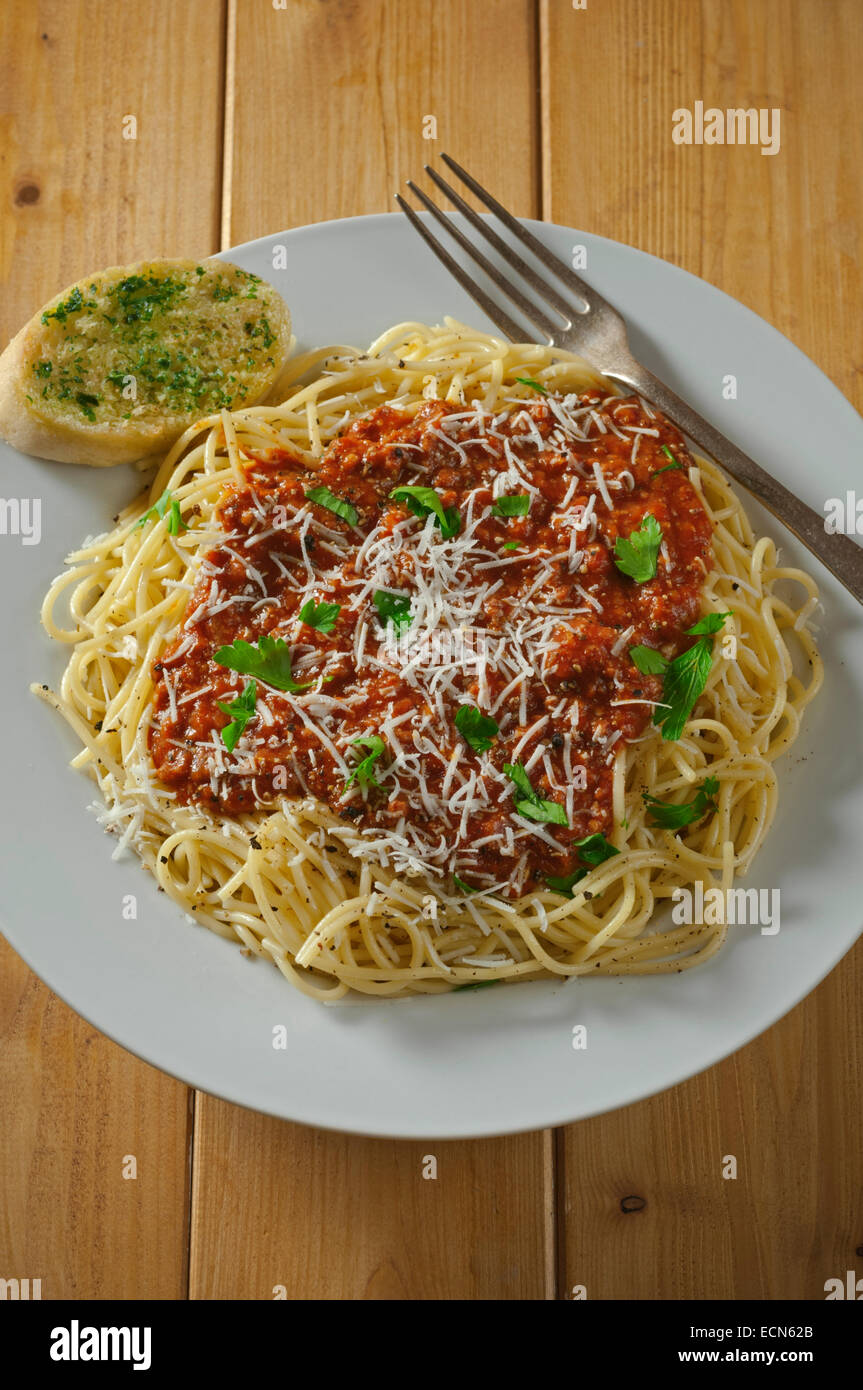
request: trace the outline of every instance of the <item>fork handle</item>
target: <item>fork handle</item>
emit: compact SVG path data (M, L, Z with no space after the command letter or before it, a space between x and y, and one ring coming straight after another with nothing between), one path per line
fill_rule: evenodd
M704 419L662 381L633 359L622 372L604 369L603 374L622 385L637 391L670 417L677 425L785 524L816 557L820 560L859 602L863 603L863 549L849 535L826 532L824 518L806 504Z

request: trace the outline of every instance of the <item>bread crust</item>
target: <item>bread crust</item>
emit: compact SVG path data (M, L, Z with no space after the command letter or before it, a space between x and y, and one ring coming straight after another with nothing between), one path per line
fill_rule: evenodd
M0 437L23 454L54 461L77 463L94 467L107 467L146 459L165 453L197 417L166 414L161 421L137 421L118 416L109 423L87 421L69 423L42 415L26 398L27 365L39 355L44 305L10 342L0 355ZM249 407L266 398L283 371L291 349L290 312L276 289L267 281L282 310L273 365L259 391L241 403ZM195 265L195 261L155 260L108 268L78 280L48 302L63 301L77 288L83 289L95 280L129 277L163 267L174 269L180 264ZM237 269L232 264L209 256L196 264Z

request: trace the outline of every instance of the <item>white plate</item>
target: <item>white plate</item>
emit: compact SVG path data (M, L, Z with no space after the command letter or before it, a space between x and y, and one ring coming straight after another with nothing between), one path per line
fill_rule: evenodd
M860 928L859 830L863 820L859 717L863 672L861 612L825 571L753 503L749 515L779 540L789 561L811 565L823 586L822 645L828 676L790 756L780 764L780 814L746 886L781 888L781 931L774 936L739 927L719 957L702 969L662 978L545 982L389 1004L324 1007L293 991L276 970L188 922L134 861L111 862L112 840L85 809L96 795L91 783L65 766L77 745L61 720L27 693L30 680L56 681L65 656L37 624L41 597L68 550L109 525L112 513L137 490L130 470L91 470L26 459L2 446L2 495L42 498L43 532L39 546L0 535L4 822L0 908L8 940L47 984L98 1028L141 1057L200 1089L280 1117L348 1131L406 1137L478 1136L561 1124L646 1097L713 1064L774 1023L818 982L851 946ZM629 317L636 355L820 512L826 499L856 485L863 442L863 423L839 392L791 343L741 305L679 269L618 243L562 228L531 223L539 237L566 259L575 243L587 246L587 278ZM489 327L397 213L337 221L261 239L229 253L231 260L276 282L291 307L300 349L334 342L363 344L400 319L438 321L446 312ZM289 269L273 272L272 246L287 246ZM738 400L722 401L722 377L737 376ZM289 1049L273 1049L273 1027L287 1026ZM586 1024L588 1047L574 1051L571 1029ZM138 920L123 919L126 894L137 896Z

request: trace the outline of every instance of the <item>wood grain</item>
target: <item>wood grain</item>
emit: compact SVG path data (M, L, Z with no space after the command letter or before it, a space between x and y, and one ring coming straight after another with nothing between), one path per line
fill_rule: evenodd
M277 1284L293 1299L543 1298L552 1295L553 1251L550 1145L541 1133L490 1142L451 1144L364 1140L288 1126L199 1095L196 1120L190 1292L192 1297L271 1298ZM421 177L422 167L439 148L449 149L498 186L516 209L535 216L537 155L533 5L501 0L489 25L486 7L454 0L442 23L440 7L423 1L324 3L290 4L285 11L261 10L234 33L236 85L232 94L229 238L235 243L287 226L352 214L391 210L393 193L405 176ZM266 64L279 73L278 85L248 89L241 76ZM438 1178L422 1177L423 1155L437 1156ZM423 139L423 117L436 117L438 140ZM291 151L307 152L308 158L290 159Z
M421 180L423 165L443 149L466 163L478 177L496 183L519 215L538 215L539 155L534 0L495 0L492 23L487 5L470 0L336 0L286 0L287 9L251 8L235 0L242 22L232 30L236 54L229 150L233 196L225 225L226 245L284 228L340 217L395 210L394 195L407 177ZM269 68L279 79L263 88L248 84L246 74ZM423 138L426 117L436 122L436 138Z
M863 57L863 9L852 0L814 6L805 0L760 0L719 5L681 0L609 0L576 12L566 0L542 0L540 33L543 75L544 213L554 220L637 245L703 276L765 316L814 358L858 407L863 403L859 324L863 310L861 185L848 172L863 165L863 135L856 108L857 77ZM816 991L775 1028L723 1064L682 1086L634 1107L568 1128L562 1148L565 1192L562 1295L583 1284L590 1298L820 1298L825 1280L853 1267L862 1236L863 1130L859 1106L861 1047L859 1012L863 953L860 944ZM700 100L707 106L781 108L782 146L774 157L750 147L678 146L671 141L672 112ZM723 1178L722 1163L728 1154L737 1158L738 1178Z
M209 0L118 6L110 0L64 0L60 3L6 4L0 13L0 187L1 334L4 342L44 299L97 265L215 248L219 214L222 6ZM0 1185L3 1191L0 1277L42 1279L42 1297L177 1298L185 1295L187 1281L189 1094L185 1087L138 1061L95 1031L45 988L6 944L0 942ZM204 49L212 55L210 64L186 66L184 55ZM122 139L123 117L137 119L137 140ZM124 1159L136 1158L137 1178L123 1178Z
M584 10L557 0L284 0L186 0L122 6L107 0L12 0L0 12L0 328L7 336L47 297L97 264L148 254L202 252L294 225L392 208L392 192L440 149L450 150L522 215L543 215L642 247L702 275L765 316L811 355L858 407L863 403L861 204L863 133L855 101L863 54L863 8L847 0L589 0ZM731 1059L664 1095L558 1132L556 1172L548 1133L473 1143L406 1143L357 1139L285 1124L197 1095L191 1224L188 1228L190 1104L186 1088L133 1059L78 1018L0 943L0 1277L42 1278L44 1297L159 1297L331 1299L546 1298L584 1284L589 1298L823 1297L823 1281L859 1264L863 1138L859 1109L863 951L859 946L798 1009ZM674 146L671 112L694 103L781 108L782 152L773 158L747 148ZM138 140L121 140L122 119L137 117ZM121 1179L126 1154L137 1156L138 1180Z
M369 1140L290 1125L200 1095L195 1145L190 1292L195 1298L369 1300L490 1299L541 1299L548 1296L550 1275L547 1256L552 1222L549 1145L540 1134L462 1143Z
M863 255L860 181L850 173L863 167L863 129L856 104L863 40L863 7L855 0L834 0L818 5L803 0L609 0L575 12L568 0L540 0L543 83L543 216L645 249L709 280L768 319L817 362L859 408L863 400L859 309L863 295ZM685 146L672 143L672 112L701 100L706 106L781 109L780 153L767 157L751 146Z

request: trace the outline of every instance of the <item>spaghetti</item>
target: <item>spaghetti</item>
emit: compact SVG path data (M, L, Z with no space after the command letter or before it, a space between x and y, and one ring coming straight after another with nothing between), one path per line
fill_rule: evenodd
M775 759L791 745L823 671L807 621L818 600L815 582L801 570L780 568L772 541L755 538L739 500L713 463L691 458L679 433L644 400L620 397L580 359L555 349L504 343L448 320L439 328L403 323L362 353L335 347L296 359L287 402L209 417L187 431L155 474L148 501L127 508L112 531L74 553L44 601L43 621L50 634L73 649L58 693L34 687L65 716L83 744L73 763L96 779L104 801L100 816L193 919L269 958L305 993L330 1001L352 989L377 996L434 991L502 979L679 970L708 959L725 941L725 922L668 928L660 911L680 887L727 887L749 867L776 813ZM672 673L697 656L705 669L693 707L673 710Z

